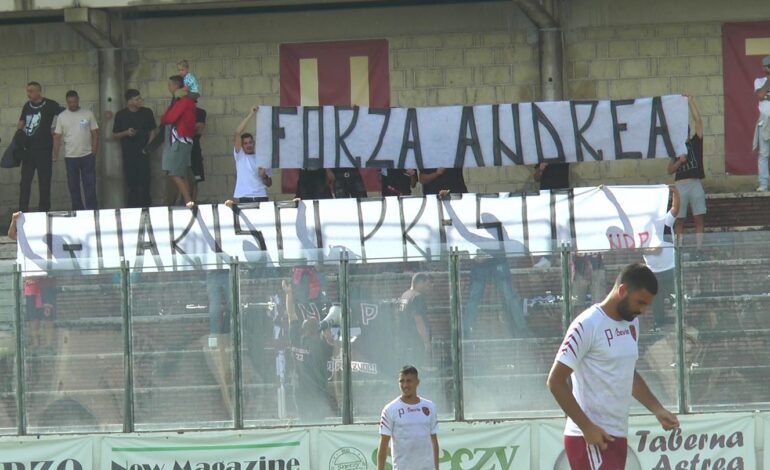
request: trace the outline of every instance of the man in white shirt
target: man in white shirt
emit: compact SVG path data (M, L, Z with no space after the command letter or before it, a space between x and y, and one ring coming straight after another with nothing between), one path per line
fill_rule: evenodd
M250 112L237 127L234 134L233 153L236 166L236 184L234 192L234 197L238 203L264 202L268 201L268 189L272 184L272 169L267 167L270 162L264 157L257 156L255 152L255 140L252 134L244 133L244 129L258 110L258 106L252 108ZM232 206L233 200L227 200L225 205Z
M671 323L666 319L664 301L673 293L674 285L675 254L673 237L680 205L679 193L676 185L670 185L671 197L671 207L663 219L664 232L661 246L654 248L644 248L642 254L646 264L655 275L658 282L659 291L652 303L652 309L654 317L654 327L656 331L663 328L664 324Z
M571 467L575 469L621 470L625 467L627 451L628 416L632 396L654 414L666 431L680 426L677 417L662 406L637 371L639 323L637 316L643 314L652 301L658 289L656 277L645 264L635 263L625 267L618 277L612 290L603 301L588 308L573 321L568 330L548 377L547 386L567 416L564 437L565 450ZM571 391L568 381L571 375L573 387Z
M758 174L759 184L757 191L768 191L768 179L770 175L768 168L768 157L770 154L770 79L770 56L766 56L762 61L764 76L756 79L754 82L754 89L755 95L759 102L759 116L755 131L753 143L753 150L758 150Z
M65 158L69 191L71 196L72 210L93 209L98 209L96 186L96 154L98 153L99 139L98 125L92 111L80 108L78 92L71 90L66 93L67 109L60 114L57 120L54 135L53 161L57 161L60 153L62 140L65 146ZM81 196L81 181L85 198L85 205Z
M434 403L417 395L417 388L420 382L417 369L413 366L404 366L399 373L399 384L402 395L386 405L382 412L379 431L381 436L377 459L377 470L384 470L386 466L388 447L392 439L392 470L438 470L439 443L437 438L438 422Z

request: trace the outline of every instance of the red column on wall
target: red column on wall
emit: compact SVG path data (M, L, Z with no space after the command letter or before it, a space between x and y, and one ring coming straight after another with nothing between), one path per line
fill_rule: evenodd
M280 49L280 106L301 106L300 69L300 59L316 58L318 66L318 105L330 105L347 106L351 105L351 78L350 61L351 57L367 56L369 71L369 107L390 107L389 67L388 44L386 40L366 40L334 42L290 44L281 44ZM298 170L282 170L282 192L287 193L295 193ZM368 191L380 191L379 170L364 169L362 173Z

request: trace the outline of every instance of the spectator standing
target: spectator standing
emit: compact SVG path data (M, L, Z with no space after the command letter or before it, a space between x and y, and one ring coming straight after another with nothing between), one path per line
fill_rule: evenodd
M177 62L177 72L183 79L183 87L185 91L187 91L189 97L197 102L200 96L199 84L197 79L190 71L189 62L185 58Z
M569 163L549 163L543 162L536 165L533 176L535 181L539 183L539 187L541 191L546 190L570 189L569 176ZM534 266L535 268L542 269L548 268L552 265L550 256L543 256ZM555 243L555 239L552 246L552 250L556 251Z
M331 198L331 182L328 176L330 170L320 169L301 169L299 172L295 197L304 200L315 200Z
M253 107L249 113L242 121L236 129L233 138L233 152L236 168L236 184L233 197L240 203L261 202L268 202L268 189L272 184L272 169L268 167L269 161L256 155L255 148L255 140L252 134L243 132L251 118L258 112L258 107ZM226 204L230 205L233 201L227 201Z
M191 181L192 189L192 199L197 201L198 184L205 181L205 174L202 151L200 140L206 127L207 112L200 107L196 107L196 115L195 134L193 138L193 145L191 153L191 167L193 178Z
M162 161L162 168L168 175L182 196L186 205L190 208L194 206L187 177L191 161L191 155L193 140L195 133L195 113L196 105L194 100L190 98L184 89L183 79L180 75L170 76L168 83L168 88L174 100L169 108L160 119L161 124L172 126L170 134L170 145L164 149Z
M155 138L158 132L156 122L152 110L143 106L143 99L139 91L135 89L128 89L124 96L126 100L127 106L116 113L113 125L113 138L120 141L123 159L123 167L127 191L127 207L133 208L150 207L151 203L150 183L151 179L150 164L150 157L143 150L147 144Z
M381 186L382 196L404 196L412 194L412 189L416 186L417 180L417 172L413 169L391 169L381 169Z
M67 109L59 115L55 128L53 158L54 162L59 158L62 141L65 147L65 159L69 192L71 198L72 210L94 210L98 208L96 185L96 157L99 147L99 137L98 124L91 110L82 109L79 104L79 97L77 91L71 90L66 93ZM81 182L82 184L83 196L81 196Z
M54 323L56 311L56 292L55 281L49 277L27 277L24 282L24 290L26 319L29 323L29 338L31 354L37 354L41 352L54 353ZM16 212L12 216L7 235L12 240L17 240L17 223L23 212ZM41 338L41 324L43 333Z
M513 288L513 280L508 262L504 252L480 249L471 262L471 267L469 276L470 282L467 303L463 312L463 333L466 338L472 338L478 314L478 310L488 284L493 284L497 293L502 299L502 308L499 318L507 325L512 337L526 338L534 336L527 323L523 310L523 303L522 299Z
M570 167L569 163L547 163L543 162L535 165L534 180L539 183L540 190L551 190L570 189L569 174Z
M19 206L19 210L23 212L29 211L31 186L36 170L38 175L39 197L38 210L45 212L50 211L50 199L52 168L53 137L54 121L63 109L56 101L43 97L40 83L32 81L27 84L26 91L28 102L23 105L17 128L23 130L28 138L28 153L21 163L21 172Z
M696 232L696 249L695 258L699 260L705 259L702 249L704 228L704 216L707 211L705 193L701 180L705 177L703 161L703 122L696 105L694 97L685 95L688 99L689 109L695 125L695 132L686 143L687 153L669 161L668 168L668 174L676 174L675 181L680 199L680 210L677 216L676 229L677 236L681 237L683 233L684 222L688 214L688 209L692 213Z
M428 274L424 273L415 273L411 281L411 287L400 296L397 309L396 322L397 345L396 349L403 359L407 359L411 362L422 367L428 366L431 352L431 337L429 325L427 318L428 308L426 296L432 287L432 283Z
M286 327L288 335L288 346L291 350L291 364L296 375L296 383L294 383L294 398L299 417L305 422L316 422L330 416L336 408L336 402L332 395L329 387L328 378L331 373L328 369L327 365L332 356L334 348L328 328L322 334L318 316L307 316L298 311L297 299L295 297L295 285L293 281L285 280L281 283L285 294L285 321L281 321Z
M297 383L299 394L297 399L298 415L306 421L317 421L335 415L337 411L336 400L331 392L329 380L331 373L328 366L334 352L330 330L320 331L319 320L311 317L301 322L301 329L299 339L298 334L292 331L294 357L298 381ZM296 321L292 328L296 328L300 323Z
M436 168L434 169L425 169L419 172L419 180L423 187L423 195L435 194L444 197L451 193L468 193L464 179L463 172L463 168Z
M385 406L382 412L379 431L381 436L377 457L377 470L385 470L389 446L392 439L392 470L439 470L439 445L437 437L438 423L435 406L433 402L417 395L417 389L420 382L417 369L413 366L404 366L399 373L400 396Z
M766 56L762 62L764 76L754 80L754 91L755 95L758 100L759 116L755 129L753 141L753 150L758 151L758 176L759 184L757 191L768 191L768 180L770 172L768 168L768 158L770 151L770 56Z
M666 322L664 301L669 298L673 291L674 283L675 256L673 238L672 239L675 224L679 209L679 195L675 184L671 188L671 208L667 213L664 219L664 228L663 243L660 247L643 249L643 256L646 264L655 275L658 282L659 291L652 304L654 319L654 329L659 330Z
M208 299L209 323L209 334L206 352L210 354L215 371L215 376L219 385L224 405L228 412L232 412L232 398L230 392L230 388L232 384L232 366L228 352L231 347L231 340L230 336L231 330L232 292L230 281L230 272L226 269L211 269L206 271L206 288Z
M335 168L333 169L326 169L327 181L333 192L334 197L338 199L347 198L367 198L367 193L359 168Z
M677 417L661 405L636 369L638 355L639 323L638 318L652 302L658 288L654 274L644 264L636 263L625 267L616 280L613 289L600 304L594 305L579 315L570 326L549 373L547 385L559 405L567 415L564 437L564 446L571 468L578 469L598 468L619 469L624 468L627 455L628 416L632 397L652 412L666 431L680 426Z
M576 300L575 307L581 309L600 300L606 291L606 273L602 253L574 253L571 259L571 278L573 290L572 297ZM587 296L590 292L591 297L590 302Z

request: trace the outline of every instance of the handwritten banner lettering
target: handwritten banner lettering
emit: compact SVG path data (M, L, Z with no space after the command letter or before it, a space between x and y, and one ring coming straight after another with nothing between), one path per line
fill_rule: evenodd
M569 191L543 192L532 194L465 194L443 201L435 196L368 199L337 199L314 201L257 203L238 206L202 205L195 210L174 207L24 214L19 224L18 261L27 272L55 269L119 268L123 259L135 270L173 270L193 265L220 263L230 257L238 257L239 261L268 264L337 262L341 251L347 251L352 262L381 262L437 258L449 246L474 254L480 251L516 254L553 251L557 246L554 242L570 241L577 250L607 250L659 245L662 237L662 222L669 190L665 185L655 186L580 188Z
M688 117L687 99L679 94L669 96L620 100L553 102L412 108L372 108L341 106L293 107L259 107L256 126L257 154L270 161L273 168L327 168L344 167L392 168L481 167L518 165L560 161L571 162L672 157L686 153Z

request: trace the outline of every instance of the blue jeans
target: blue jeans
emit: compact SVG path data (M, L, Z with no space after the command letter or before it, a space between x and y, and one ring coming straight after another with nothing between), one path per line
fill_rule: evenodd
M65 157L68 185L72 206L72 210L81 210L86 209L93 210L98 209L97 195L96 190L96 158L92 153L83 157L71 158ZM85 206L84 204L81 195L81 180L85 199Z
M471 331L476 322L479 304L489 282L494 283L496 290L502 297L506 323L513 337L527 337L532 336L523 314L523 303L521 297L513 290L513 281L508 264L505 258L491 258L480 261L474 260L470 272L470 285L467 303L463 312L463 329L467 334Z

